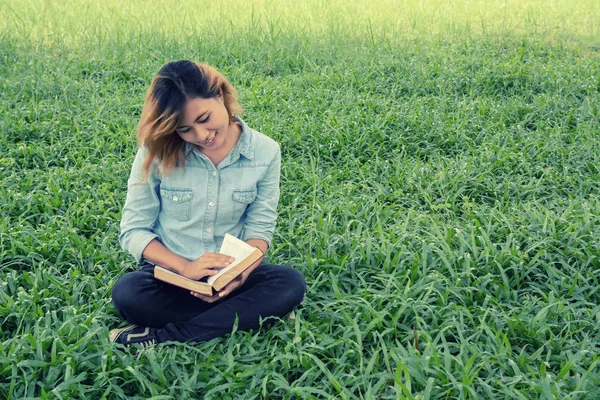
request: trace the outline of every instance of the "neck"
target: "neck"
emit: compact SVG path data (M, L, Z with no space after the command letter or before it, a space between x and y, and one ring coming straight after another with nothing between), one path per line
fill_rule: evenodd
M202 148L200 150L203 154L207 156L216 167L220 162L222 162L236 145L241 135L242 131L240 124L236 122L232 122L228 127L228 131L225 136L225 140L222 146L217 149L213 150Z

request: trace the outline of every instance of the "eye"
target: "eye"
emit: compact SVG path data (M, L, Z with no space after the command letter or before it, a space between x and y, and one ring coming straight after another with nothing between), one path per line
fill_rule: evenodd
M184 134L190 131L189 127L184 127L182 128L176 128L176 130L175 131L180 134Z
M201 120L196 121L199 123L204 123L208 122L208 121L210 118L210 116L207 116L207 117Z

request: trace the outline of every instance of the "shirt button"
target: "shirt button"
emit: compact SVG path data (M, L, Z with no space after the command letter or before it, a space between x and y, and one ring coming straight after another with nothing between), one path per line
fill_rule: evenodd
M214 205L214 204L212 201L208 203L209 207L213 207Z
M206 230L209 234L212 230L211 228L207 228Z
M212 175L215 176L217 175L217 172L215 171L213 171Z
M176 201L178 200L177 196L173 196L173 200Z

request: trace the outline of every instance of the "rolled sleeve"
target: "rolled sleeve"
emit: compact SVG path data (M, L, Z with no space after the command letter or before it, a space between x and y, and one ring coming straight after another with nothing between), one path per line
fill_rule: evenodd
M141 147L136 155L128 182L128 188L126 201L123 210L120 226L121 232L119 237L119 241L123 249L133 255L138 262L141 260L144 250L149 243L158 236L154 231L154 227L156 223L160 209L160 200L158 196L157 189L160 182L155 173L151 170L146 179L143 176L142 167L147 154L147 150Z
M279 186L280 182L281 156L279 147L277 144L277 150L264 176L257 184L257 195L254 201L248 207L246 211L246 218L241 239L243 240L254 239L260 239L265 241L270 248L276 225L277 210L280 194L280 190Z

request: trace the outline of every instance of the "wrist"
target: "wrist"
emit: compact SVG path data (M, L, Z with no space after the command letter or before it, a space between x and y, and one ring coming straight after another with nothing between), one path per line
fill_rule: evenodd
M175 272L176 272L181 275L187 277L186 272L189 271L189 265L192 263L188 260L185 260L185 259L175 265Z
M177 273L183 275L187 268L187 266L190 262L186 259L172 252L165 247L156 239L150 242L143 251L143 257L152 263Z
M263 256L267 253L268 249L268 245L266 241L262 239L257 239L251 238L244 241L254 247L259 249L262 252Z

